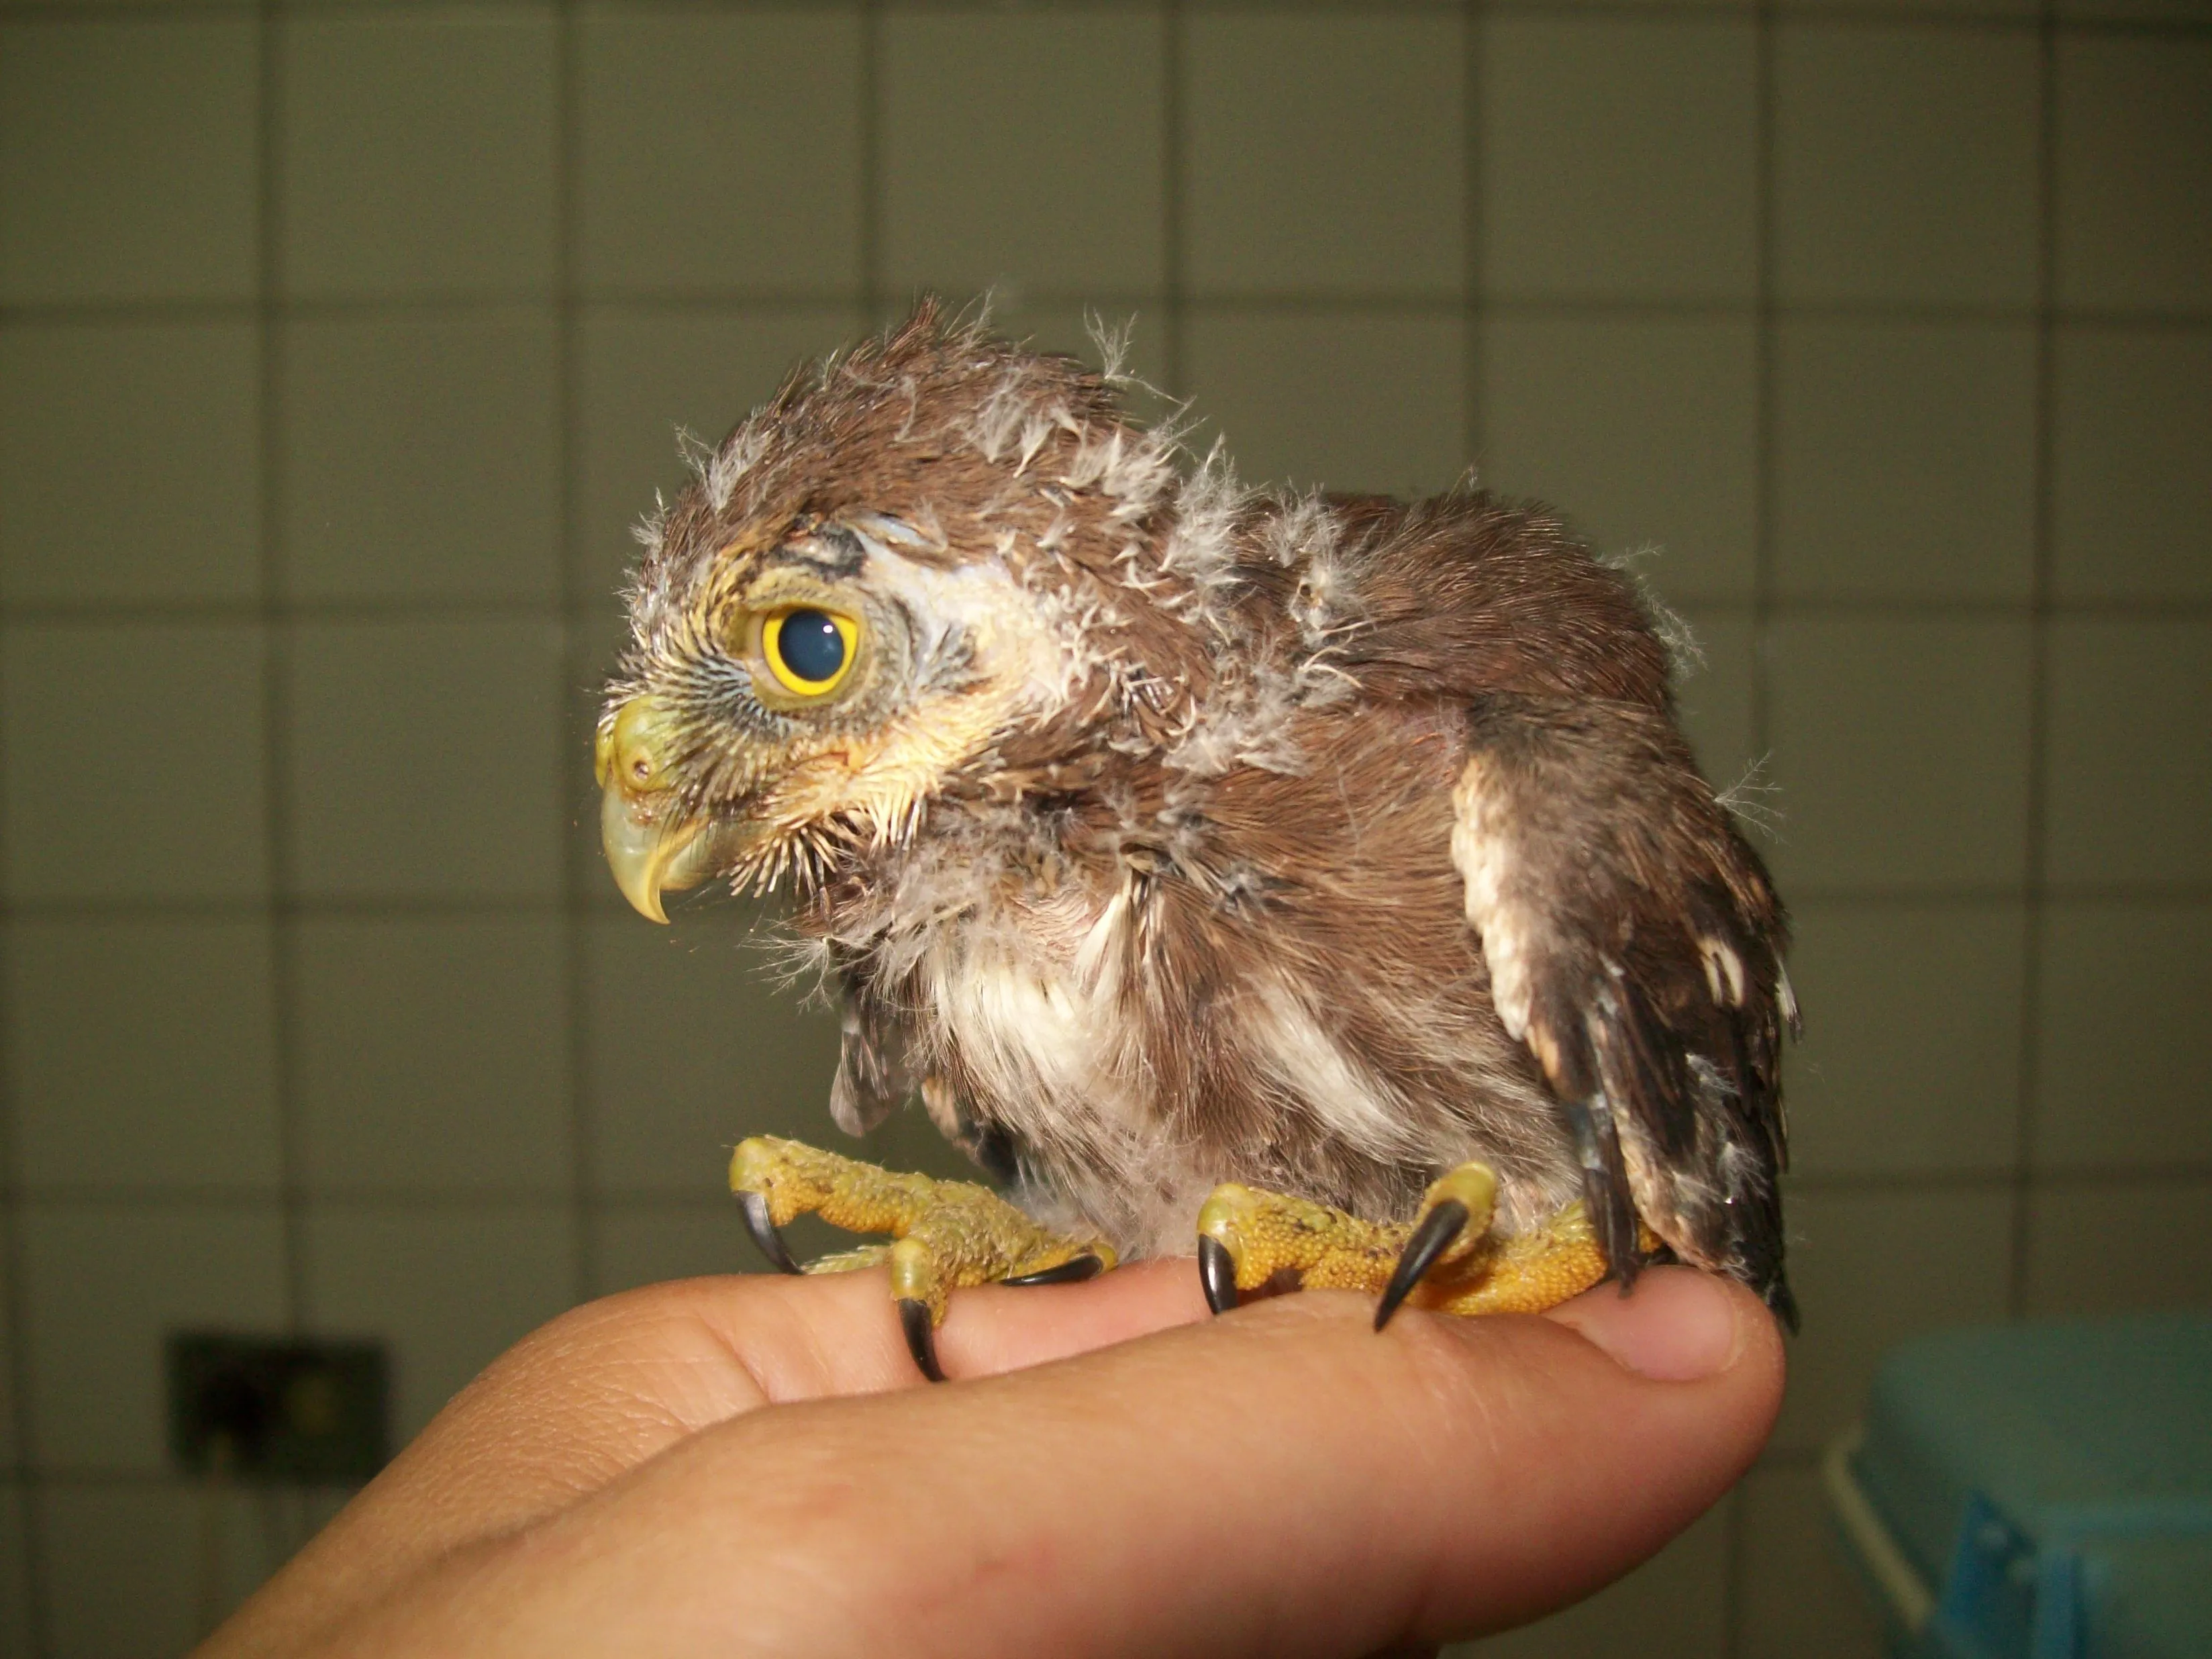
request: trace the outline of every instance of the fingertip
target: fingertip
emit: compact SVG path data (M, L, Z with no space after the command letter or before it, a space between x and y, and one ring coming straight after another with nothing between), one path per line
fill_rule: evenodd
M1573 1329L1631 1371L1657 1382L1693 1382L1717 1376L1738 1364L1754 1339L1753 1323L1765 1317L1747 1295L1716 1276L1689 1268L1662 1267L1642 1273L1630 1290L1608 1282L1550 1310L1548 1317Z

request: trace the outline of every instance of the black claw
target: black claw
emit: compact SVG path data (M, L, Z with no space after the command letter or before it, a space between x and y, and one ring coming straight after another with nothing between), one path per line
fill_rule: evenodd
M932 1321L927 1303L916 1298L897 1298L896 1305L905 1340L916 1365L925 1377L933 1383L946 1381L935 1356Z
M1470 1213L1466 1205L1452 1199L1439 1202L1421 1221L1402 1250L1376 1310L1373 1328L1380 1333L1406 1298L1431 1269L1467 1224Z
M802 1273L800 1267L794 1261L771 1219L765 1197L758 1193L743 1192L737 1194L746 1229L757 1246L773 1265L784 1273L796 1275Z
M1237 1309L1240 1303L1234 1261L1227 1248L1211 1235L1201 1235L1198 1244L1200 1276L1206 1298L1213 1314L1218 1316Z
M1030 1286L1081 1282L1096 1276L1103 1268L1103 1260L1096 1255L1085 1252L1053 1267L1033 1273L1006 1279L1000 1282L1007 1285Z

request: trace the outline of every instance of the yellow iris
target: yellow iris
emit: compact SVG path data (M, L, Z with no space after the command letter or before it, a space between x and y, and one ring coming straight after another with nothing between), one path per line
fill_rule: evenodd
M762 653L770 672L782 689L799 697L818 697L834 690L849 672L856 655L860 628L855 619L817 607L795 606L772 611L764 617L762 629Z

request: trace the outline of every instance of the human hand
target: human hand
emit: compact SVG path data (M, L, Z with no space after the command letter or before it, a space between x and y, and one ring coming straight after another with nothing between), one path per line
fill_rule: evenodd
M1755 1456L1779 1408L1782 1345L1766 1311L1741 1288L1681 1267L1649 1271L1627 1298L1604 1285L1545 1316L1456 1319L1408 1311L1378 1336L1365 1299L1323 1291L1277 1298L1209 1321L1188 1262L1132 1266L1083 1285L962 1291L939 1336L949 1387L920 1382L876 1273L811 1279L730 1277L659 1285L578 1308L523 1340L461 1393L392 1465L201 1650L198 1659L331 1659L351 1654L915 1656L1349 1656L1432 1644L1522 1621L1591 1591L1652 1553L1719 1497Z

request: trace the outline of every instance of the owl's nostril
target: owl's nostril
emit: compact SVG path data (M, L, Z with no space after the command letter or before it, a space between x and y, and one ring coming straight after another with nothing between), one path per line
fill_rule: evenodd
M627 793L640 794L660 788L665 782L664 758L671 744L673 725L668 712L653 697L641 696L629 699L602 722L595 744L595 771L603 787L615 781Z

